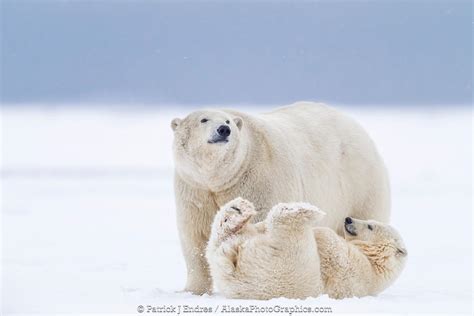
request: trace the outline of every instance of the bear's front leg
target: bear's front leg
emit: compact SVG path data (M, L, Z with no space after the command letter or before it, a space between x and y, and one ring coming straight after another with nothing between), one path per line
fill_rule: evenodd
M186 237L181 234L181 238L183 253L186 262L187 272L187 279L184 291L194 293L192 294L200 295L212 292L212 282L207 261L205 257L205 250L207 243L205 240L197 236L190 236L194 234L192 233Z
M212 292L212 282L207 261L205 255L207 245L210 234L211 226L214 216L217 211L217 207L208 192L196 189L189 186L183 181L179 177L175 177L175 188L177 212L177 224L183 255L186 263L187 271L187 280L185 290L193 293L199 295Z

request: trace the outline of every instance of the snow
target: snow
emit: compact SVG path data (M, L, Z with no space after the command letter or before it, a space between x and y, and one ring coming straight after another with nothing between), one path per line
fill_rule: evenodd
M377 297L356 298L337 301L324 296L305 300L274 299L266 302L225 299L219 295L198 297L187 293L179 293L185 283L185 267L176 231L173 186L173 165L171 152L172 132L169 124L172 118L185 115L190 109L174 107L163 110L143 109L132 111L127 108L103 107L3 107L2 112L2 310L4 314L103 313L137 314L137 305L166 306L173 305L208 306L221 311L224 306L296 306L331 307L333 312L434 313L471 313L473 300L472 289L472 179L472 115L470 107L432 108L425 107L405 108L346 107L342 109L357 119L372 135L390 170L393 196L392 222L404 238L409 254L407 267L395 284ZM247 107L242 110L256 112L261 109Z

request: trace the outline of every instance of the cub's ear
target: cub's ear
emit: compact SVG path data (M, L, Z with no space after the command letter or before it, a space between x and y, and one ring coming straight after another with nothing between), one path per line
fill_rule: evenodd
M407 256L407 250L404 248L397 248L397 250L396 255L402 257L403 257Z
M175 131L177 127L178 127L182 120L178 118L176 118L172 120L171 123L171 127L173 131Z
M240 130L243 124L243 120L239 117L235 117L234 120L235 123Z

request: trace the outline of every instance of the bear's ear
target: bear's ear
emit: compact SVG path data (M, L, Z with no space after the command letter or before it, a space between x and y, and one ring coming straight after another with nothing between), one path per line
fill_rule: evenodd
M396 255L402 257L408 256L407 255L407 250L404 248L397 248L397 252Z
M243 124L243 120L239 117L236 117L233 119L238 128L241 129L241 128Z
M182 119L176 118L172 120L171 123L171 127L173 131L175 131L177 127L178 127L181 122L181 120Z

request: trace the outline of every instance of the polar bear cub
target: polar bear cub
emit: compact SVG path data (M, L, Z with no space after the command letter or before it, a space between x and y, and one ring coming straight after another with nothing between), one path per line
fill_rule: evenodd
M391 226L372 220L363 220L347 217L344 223L344 239L332 230L324 227L315 228L315 238L317 242L321 267L321 275L324 286L323 292L332 298L340 299L354 296L359 297L370 295L376 295L388 287L397 279L404 267L406 259L407 252L402 239L398 232Z
M228 298L257 299L269 299L278 297L297 298L316 297L321 294L322 288L320 265L313 229L315 222L321 221L325 214L312 205L304 203L280 203L272 208L264 221L257 224L250 223L251 218L257 214L252 203L241 198L236 198L221 208L215 217L211 231L211 235L206 252L211 274L218 291Z

